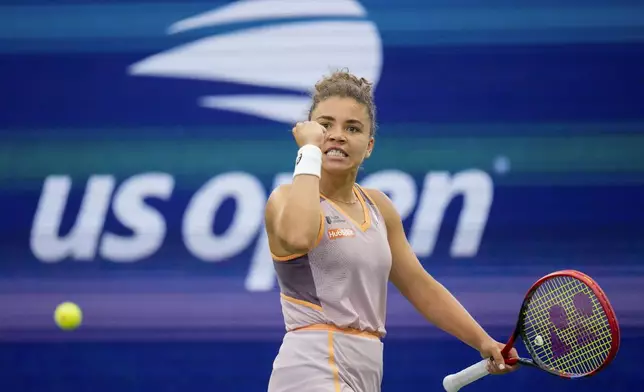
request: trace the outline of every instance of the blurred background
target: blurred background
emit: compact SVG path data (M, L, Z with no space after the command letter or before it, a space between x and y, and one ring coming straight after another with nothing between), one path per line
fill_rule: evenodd
M374 154L366 163L358 182L388 192L402 216L409 240L426 269L445 284L497 340L507 340L526 289L540 276L559 269L578 269L594 277L610 297L622 327L622 348L611 366L595 377L571 382L528 369L507 376L486 378L467 390L631 391L641 388L644 377L638 367L644 342L644 4L639 0L242 0L238 1L150 0L0 0L0 391L264 391L284 330L277 288L262 226L264 202L275 185L290 181L296 150L290 131L293 123L306 117L309 91L319 78L343 66L375 83L379 125ZM439 391L443 376L478 360L478 353L431 326L392 287L389 298L383 391ZM75 331L60 331L52 320L55 306L64 301L75 301L84 311L84 324Z

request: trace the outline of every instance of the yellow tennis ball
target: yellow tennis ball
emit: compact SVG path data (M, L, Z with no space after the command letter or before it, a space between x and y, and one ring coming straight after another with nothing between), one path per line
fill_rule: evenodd
M79 306L74 303L70 302L65 302L58 305L55 310L54 315L54 319L59 328L66 330L73 330L79 327L82 321L82 312Z

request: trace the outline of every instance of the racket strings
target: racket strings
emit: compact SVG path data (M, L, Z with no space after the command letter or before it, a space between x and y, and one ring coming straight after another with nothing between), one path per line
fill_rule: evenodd
M556 339L559 339L559 351L562 347L573 352L569 352L564 356L559 356L555 355L557 348L552 348L553 342L543 347L550 350L535 350L542 358L545 354L547 358L555 359L550 365L571 374L588 373L601 365L605 359L607 351L603 350L605 344L610 349L611 338L610 334L599 338L592 331L588 331L587 325L595 325L602 322L602 310L595 304L595 306L592 312L592 319L584 319L584 324L580 324L580 316L572 320L568 317L568 323L573 325L570 333L558 334ZM591 335L594 340L603 340L603 342L595 342L593 346L584 347L584 340L588 340ZM579 331L587 336L581 336L583 342L579 343Z
M554 338L560 341L548 344L551 365L559 369L572 374L585 373L601 365L605 358L603 354L607 353L604 349L606 345L610 350L610 335L597 337L596 332L587 327L601 325L603 313L598 302L594 303L591 312L593 318L588 318L578 311L574 312L572 321L568 314L571 307L575 310L575 304L569 302L574 296L570 295L572 286L576 280L572 280L563 286L554 288L553 282L546 283L545 290L554 290L550 297L557 299L557 295L568 294L569 303L564 309L564 313L566 328L558 328L564 331L558 331ZM581 288L586 288L580 292L588 298L594 294L582 283ZM541 316L546 316L542 308ZM591 346L590 341L595 342Z
M602 354L601 345L596 344L592 347L586 347L587 355L579 364L582 369L569 369L574 362L579 359L579 355L584 352L580 349L584 342L579 343L579 331L586 335L581 338L587 340L593 332L588 330L587 325L591 325L600 321L597 315L601 315L602 311L598 311L596 304L592 311L593 319L583 319L585 324L580 323L580 317L573 318L571 321L567 314L565 314L567 328L566 333L559 333L554 337L560 342L551 342L543 347L549 350L538 350L543 358L544 351L548 359L554 359L551 364L562 370L572 373L576 371L583 371L595 365L587 362L592 362L593 358ZM534 325L548 325L548 323L543 323L543 320L547 314L543 308L549 308L553 306L552 302L561 295L570 292L572 283L571 282L559 287L553 287L552 281L543 288L550 291L542 291L551 294L543 296L542 300L541 312L532 313L542 316L540 320L536 320ZM542 332L548 338L548 332L553 333L547 330ZM564 311L570 310L570 304L567 305ZM561 350L566 350L565 355L561 355ZM571 324L578 328L570 328ZM549 307L542 305L550 305ZM589 294L588 292L583 294Z
M574 375L581 375L589 373L601 366L610 352L612 344L612 333L608 319L599 301L590 287L578 279L570 277L558 277L545 281L535 292L524 310L524 323L523 328L524 342L542 363L556 371Z

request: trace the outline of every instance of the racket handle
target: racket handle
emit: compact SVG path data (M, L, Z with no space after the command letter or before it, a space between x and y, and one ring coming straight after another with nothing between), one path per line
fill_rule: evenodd
M463 387L489 374L487 368L488 360L485 359L457 373L446 376L443 381L443 386L446 392L454 392L458 391Z

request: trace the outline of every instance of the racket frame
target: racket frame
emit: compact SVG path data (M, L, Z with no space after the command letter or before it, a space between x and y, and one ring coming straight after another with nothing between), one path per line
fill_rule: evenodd
M557 271L544 276L535 282L528 291L525 296L521 306L518 319L513 331L505 346L501 352L505 360L505 363L512 366L518 363L524 365L538 368L551 374L566 378L576 378L593 376L606 367L615 357L619 349L620 341L620 330L618 322L613 309L606 295L599 285L591 278L587 275L579 271L570 269ZM573 375L563 372L554 370L534 359L535 355L532 349L532 346L526 343L522 336L523 343L530 354L532 358L508 358L509 352L515 345L517 337L523 332L521 327L523 323L525 315L524 311L531 298L539 287L546 281L558 277L568 277L576 279L587 285L597 298L606 316L610 326L612 338L611 349L607 357L599 367L590 372L580 375Z

